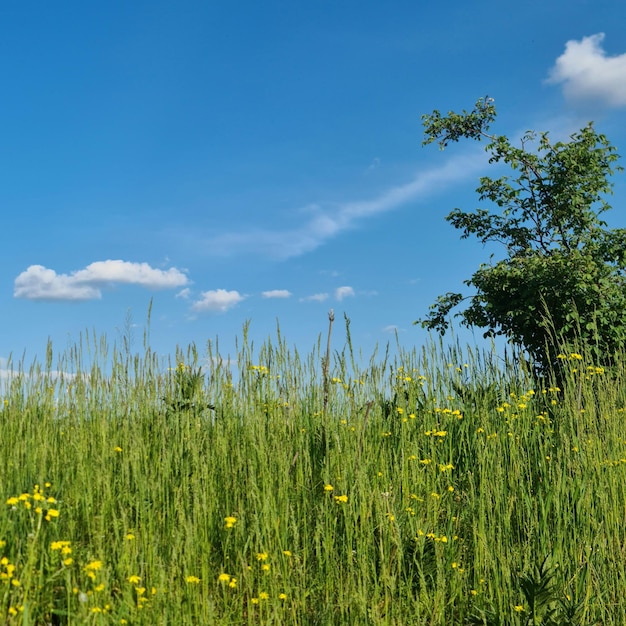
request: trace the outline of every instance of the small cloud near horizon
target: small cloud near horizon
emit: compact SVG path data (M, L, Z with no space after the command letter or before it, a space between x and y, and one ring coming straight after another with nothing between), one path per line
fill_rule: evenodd
M200 299L193 303L192 310L198 312L225 312L237 305L247 297L235 290L229 291L222 289L201 292Z
M282 290L278 289L276 290L262 291L262 297L268 299L274 298L283 299L291 297L292 293L287 290Z
M335 297L338 301L342 301L345 297L355 297L355 292L353 288L349 286L343 286L337 288L334 293Z
M318 302L322 302L328 299L329 295L328 293L317 293L319 294L314 294L309 296L303 297L298 300L301 302L308 302L313 301Z
M385 333L396 334L394 333L404 332L406 329L401 328L396 325L392 324L384 327L382 330Z
M79 301L101 299L103 286L126 285L136 285L151 289L163 289L179 287L189 283L188 277L181 271L175 268L166 270L156 269L145 263L137 263L120 260L107 260L92 263L83 269L67 274L58 274L53 270L41 265L32 265L16 277L14 284L14 297L33 300L62 301Z
M571 102L595 102L610 107L626 107L626 53L609 57L601 45L605 36L603 32L582 38L580 41L574 40L567 41L564 53L557 58L545 82L549 84L561 84L564 97Z

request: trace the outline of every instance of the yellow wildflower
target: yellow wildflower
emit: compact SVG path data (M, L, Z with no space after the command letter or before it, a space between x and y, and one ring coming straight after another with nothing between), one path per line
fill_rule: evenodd
M103 566L103 562L100 560L95 560L91 562L84 566L84 570L87 571L96 571L100 570Z
M58 510L54 509L48 509L45 519L50 522L52 518L58 518L60 514Z

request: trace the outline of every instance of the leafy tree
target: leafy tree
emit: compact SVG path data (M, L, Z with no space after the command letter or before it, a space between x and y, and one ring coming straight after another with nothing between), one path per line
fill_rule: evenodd
M441 149L464 138L485 142L490 164L504 164L512 171L509 176L481 178L477 193L491 208L480 208L472 212L455 209L445 218L467 238L471 235L483 243L492 242L502 244L506 255L500 260L481 265L465 283L475 293L468 297L450 292L439 297L426 318L415 322L442 333L448 328L450 311L465 301L469 301L467 308L458 314L464 325L485 329L484 336L504 335L525 349L541 369L546 370L556 362L556 339L569 343L581 341L592 350L599 363L609 363L626 338L626 229L609 229L600 216L611 208L604 199L612 190L611 175L623 169L615 164L619 157L606 137L596 131L591 123L569 137L569 141L552 143L547 132L526 132L517 147L505 136L490 133L490 127L497 116L492 98L480 98L471 112L441 114L437 111L422 117L425 133L424 145L438 141Z

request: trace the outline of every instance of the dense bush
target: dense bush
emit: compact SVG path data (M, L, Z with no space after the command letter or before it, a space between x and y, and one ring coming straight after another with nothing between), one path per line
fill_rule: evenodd
M496 116L493 99L482 98L471 112L441 114L437 111L423 117L426 144L438 141L441 149L463 138L486 141L491 165L504 164L512 171L511 176L482 177L477 191L481 199L496 209L480 208L470 213L456 208L445 218L466 237L474 236L483 243L496 242L504 247L504 258L480 266L465 283L474 293L469 296L469 306L459 314L464 324L485 329L485 336L503 335L524 348L544 372L555 366L559 345L582 341L593 353L596 361L605 365L613 362L626 337L626 229L610 229L600 216L610 208L604 197L612 190L611 175L619 170L615 149L604 135L598 133L591 123L571 136L569 141L552 143L547 133L526 132L517 148L506 136L489 133L489 129ZM425 319L419 320L425 327L445 332L450 311L466 299L462 294L450 292L438 298Z

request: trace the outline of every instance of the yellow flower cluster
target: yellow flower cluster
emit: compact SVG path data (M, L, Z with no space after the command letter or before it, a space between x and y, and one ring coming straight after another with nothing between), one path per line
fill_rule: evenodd
M443 430L429 430L424 432L425 435L428 436L438 437L442 438L446 436L447 435L447 431Z
M15 576L15 572L16 566L10 562L7 557L2 557L0 560L0 582L5 585L11 585L15 587L21 586L20 582Z
M71 542L69 541L59 540L61 541L53 541L50 545L50 550L60 552L61 557L63 565L68 566L72 565L74 559L70 556L72 553Z
M218 577L218 582L222 583L233 589L237 588L237 578L227 573L221 573Z
M580 371L581 374L586 374L586 379L588 380L594 375L599 375L604 374L605 371L603 367L599 366L588 365L585 371ZM569 354L561 354L557 355L557 359L564 361L580 361L584 360L582 355L578 353L571 353ZM575 373L579 371L578 369L572 369L571 371Z
M438 414L447 415L455 417L458 419L462 419L463 415L459 409L455 409L435 407L434 412Z
M229 573L223 571L217 575L217 583L231 589L237 589L238 585L238 578ZM268 552L264 551L254 553L254 557L259 564L260 571L266 574L273 568L269 563L270 557ZM261 601L270 599L268 592L260 591L256 597L250 599L252 604L257 604ZM200 579L194 576L188 576L185 580L189 583L199 583ZM294 556L290 550L282 550L283 556L290 558ZM284 593L278 594L278 599L282 601L286 600L288 596ZM252 565L248 565L247 570L253 570Z
M94 560L85 565L83 569L87 576L92 580L96 580L96 572L102 569L104 563L100 560Z
M149 603L149 598L146 587L141 585L141 577L134 573L127 578L128 583L134 586L135 595L137 604L137 609L141 610ZM153 586L150 591L150 595L155 596L157 593L157 589ZM100 586L104 589L104 584Z
M54 497L45 495L44 491L40 486L36 484L33 489L33 493L25 492L17 496L9 497L6 501L6 505L16 510L18 506L22 505L24 509L35 512L38 515L42 515L46 521L50 522L53 519L58 518L60 514L59 510L53 507L57 502ZM45 487L51 487L50 483L46 483Z
M421 537L425 537L439 543L448 543L448 538L446 535L442 535L438 536L436 533L432 532L425 533L424 531L418 529L416 540L417 540Z
M417 369L413 369L410 373L402 366L399 366L396 373L397 381L400 383L408 383L415 382L423 384L427 380L425 376L421 375Z

